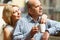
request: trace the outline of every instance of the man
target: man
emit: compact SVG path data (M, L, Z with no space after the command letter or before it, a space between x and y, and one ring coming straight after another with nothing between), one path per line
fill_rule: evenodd
M55 27L57 27L58 25L55 24L58 24L58 22L47 19L47 22L46 22L46 32L43 33L39 32L39 28L36 26L37 23L39 24L38 20L39 20L39 17L42 16L42 5L41 5L41 2L39 0L28 0L28 2L27 1L28 15L25 17L21 19L17 23L15 30L14 30L14 33L13 33L13 40L48 40L49 34L50 31L47 30L51 27L53 27L54 29L52 29L53 30L53 32L51 31L51 34L55 34L56 33L56 30L55 29L56 29ZM56 25L56 26L55 25ZM46 35L45 35L46 34Z

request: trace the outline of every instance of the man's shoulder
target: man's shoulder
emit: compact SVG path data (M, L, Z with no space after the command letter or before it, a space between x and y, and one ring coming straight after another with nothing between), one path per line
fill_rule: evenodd
M57 22L59 21L48 19L46 20L49 22Z
M19 22L23 22L27 21L27 17L22 17L22 18L17 21Z

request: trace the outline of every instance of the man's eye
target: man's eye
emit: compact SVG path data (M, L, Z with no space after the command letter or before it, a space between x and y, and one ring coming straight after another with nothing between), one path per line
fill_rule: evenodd
M35 8L36 8L40 6L35 6Z

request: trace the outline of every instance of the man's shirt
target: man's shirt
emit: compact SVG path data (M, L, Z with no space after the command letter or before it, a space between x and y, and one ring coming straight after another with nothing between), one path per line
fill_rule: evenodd
M28 15L27 16L23 18L18 21L14 32L13 35L13 40L27 40L25 39L30 40L31 40L31 37L30 32L32 28L33 27L38 23L39 25L39 22L38 21L34 21L32 17ZM58 22L51 20L47 19L46 26L46 30L48 30L50 34L55 34L57 30L59 31L60 30L60 26ZM43 33L37 32L39 33L37 33L33 36L35 40L41 40Z

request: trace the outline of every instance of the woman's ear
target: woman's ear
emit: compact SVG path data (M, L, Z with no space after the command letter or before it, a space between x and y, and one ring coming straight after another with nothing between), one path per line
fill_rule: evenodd
M8 19L4 16L1 18L6 22L8 22Z
M1 18L4 20L4 17Z

